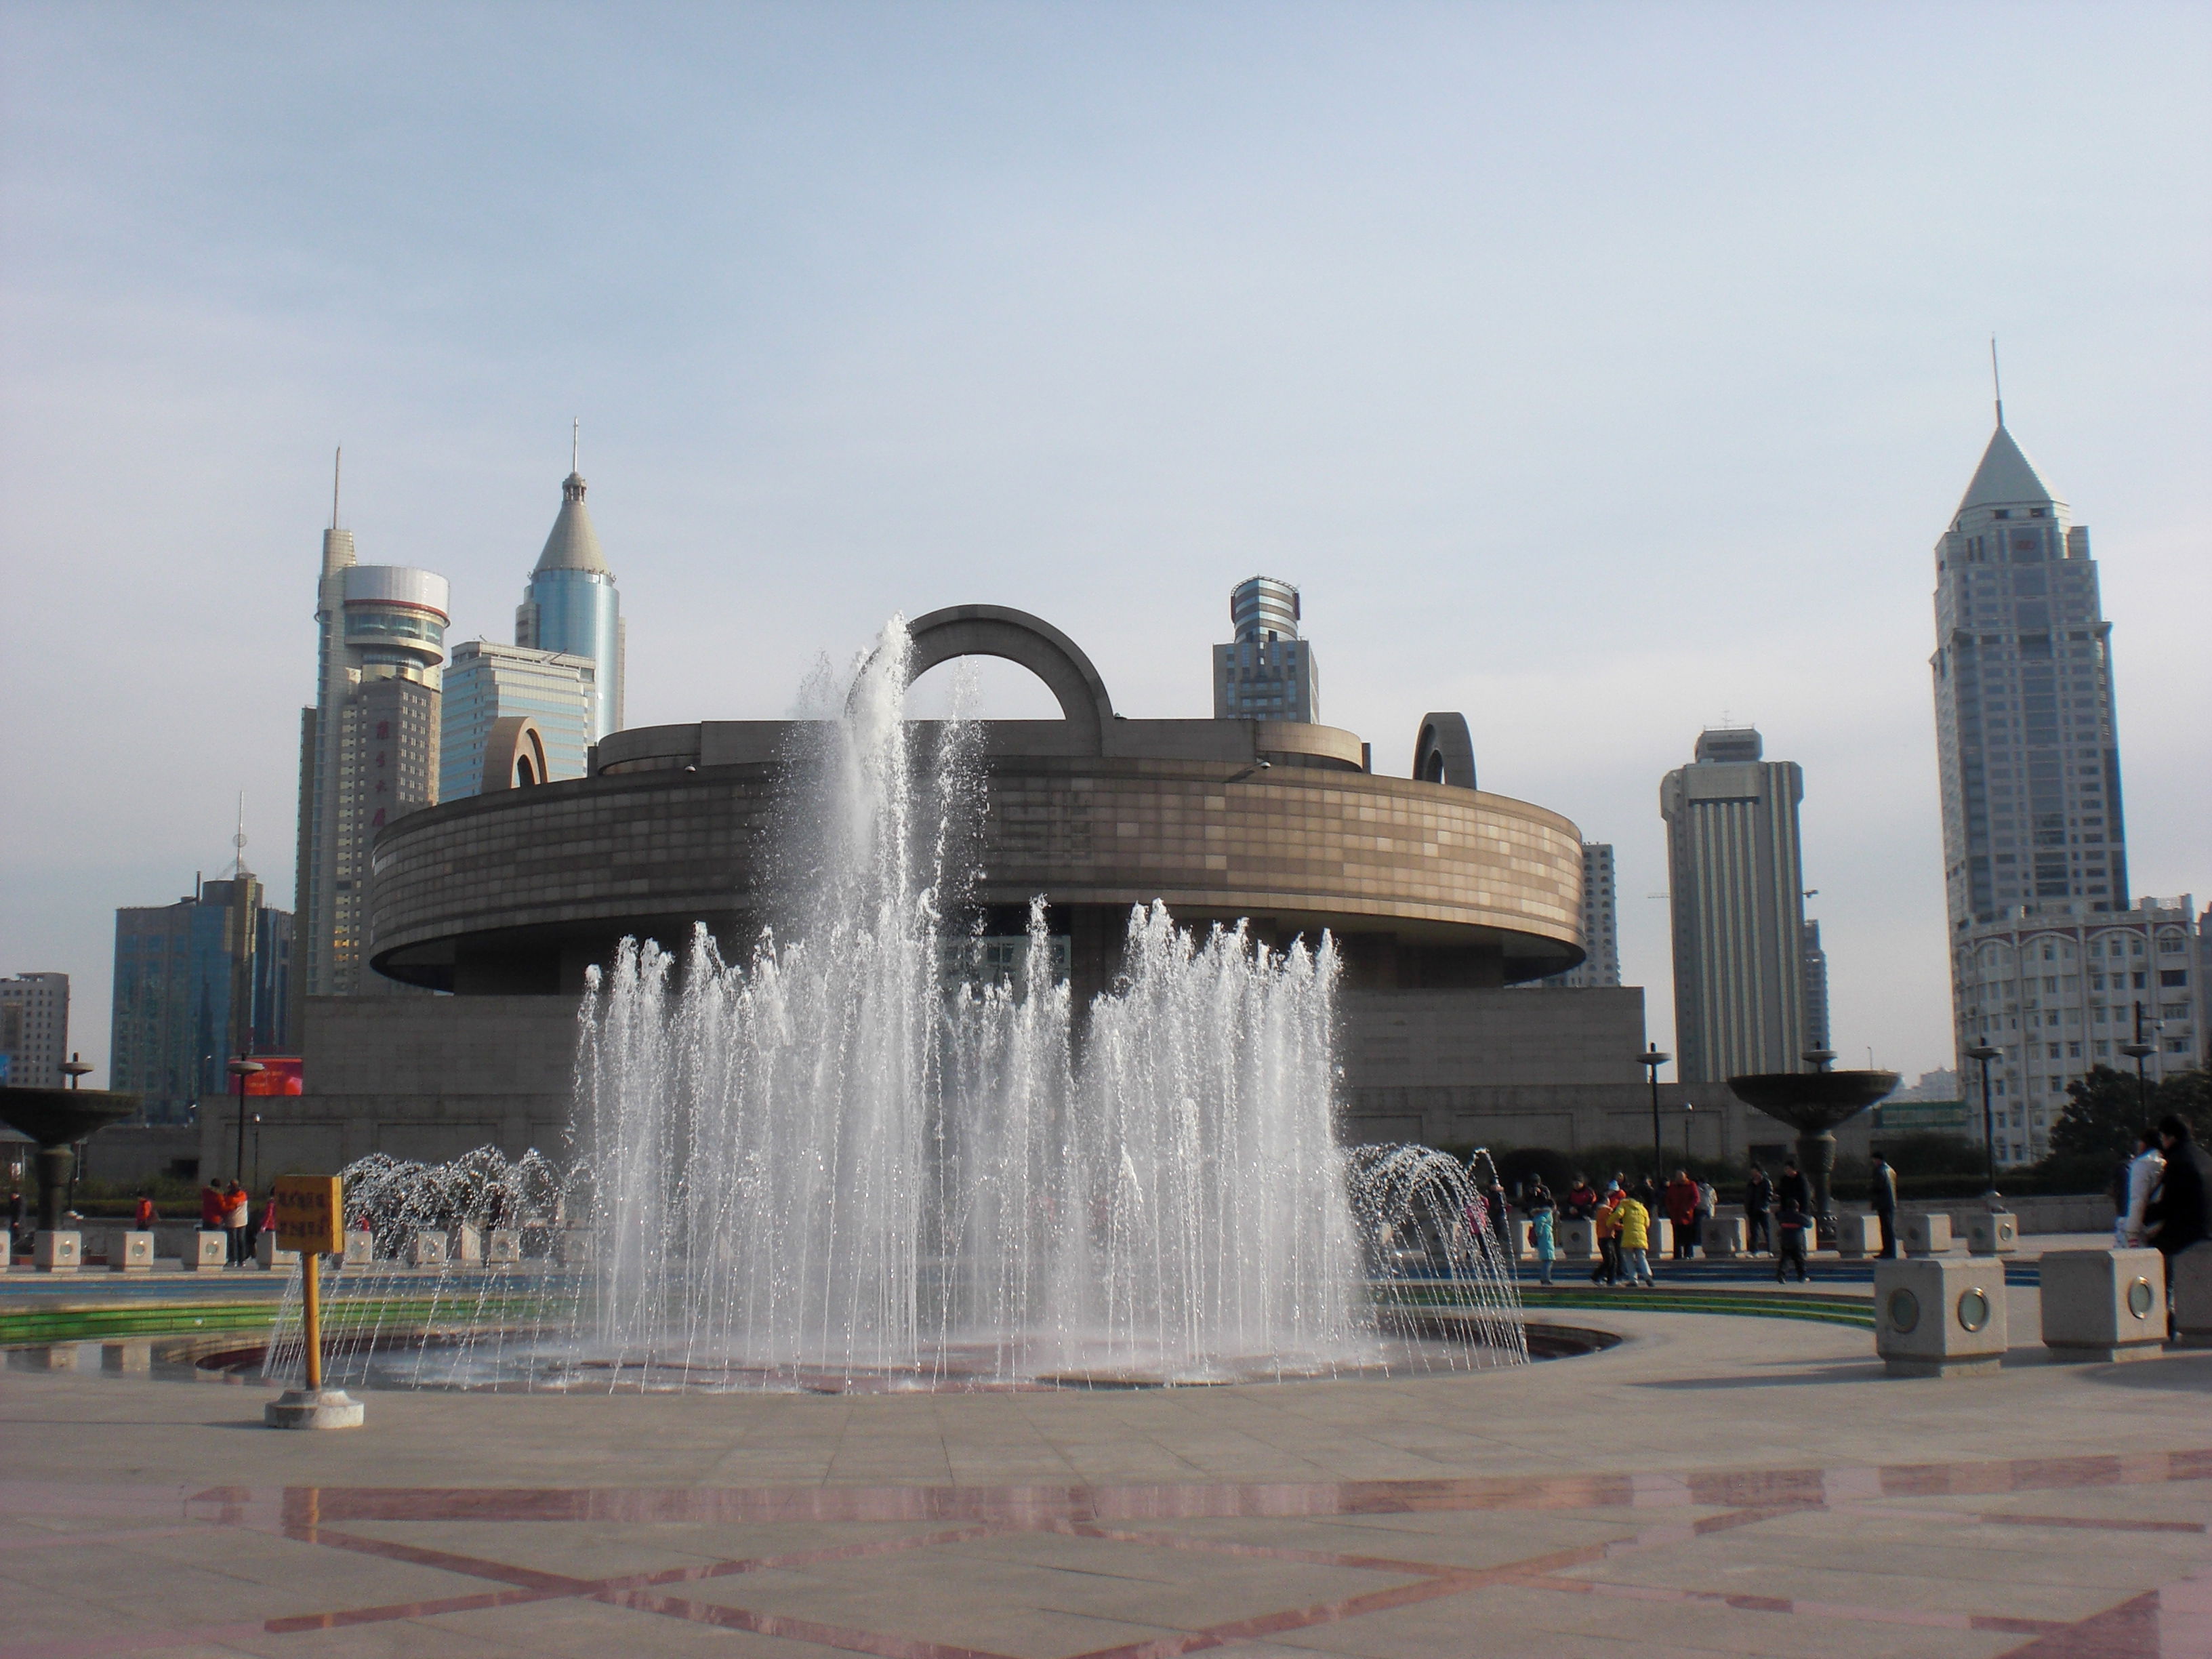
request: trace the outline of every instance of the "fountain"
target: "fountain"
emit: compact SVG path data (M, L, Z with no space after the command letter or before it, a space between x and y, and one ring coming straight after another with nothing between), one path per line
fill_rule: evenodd
M1798 1160L1811 1185L1819 1243L1824 1247L1833 1246L1837 1228L1831 1186L1836 1156L1834 1127L1887 1097L1899 1086L1899 1074L1882 1070L1832 1071L1827 1067L1835 1057L1832 1051L1814 1050L1804 1056L1814 1069L1801 1073L1749 1074L1729 1079L1729 1087L1747 1104L1796 1129Z
M702 924L680 951L633 939L589 975L580 1013L574 1129L588 1164L567 1187L569 1227L589 1226L593 1261L584 1274L537 1259L501 1271L495 1289L430 1290L448 1351L385 1364L416 1382L556 1388L964 1388L1214 1382L1527 1359L1510 1258L1474 1214L1463 1168L1422 1148L1349 1158L1335 1138L1337 951L1328 937L1272 951L1237 925L1194 936L1157 903L1130 914L1120 979L1080 1010L1060 973L1042 898L1009 971L982 973L973 852L984 803L979 724L907 720L908 631L894 618L832 718L811 723L789 769L775 918L744 961L729 960ZM1443 1237L1454 1316L1385 1320L1365 1284L1376 1236ZM423 1297L425 1282L376 1262L332 1284L331 1316L362 1333L331 1375L375 1381L378 1334L397 1297ZM459 1213L457 1173L378 1168L362 1202L404 1215ZM269 1375L296 1364L281 1322ZM1454 1342L1407 1340L1446 1325ZM1422 1159L1459 1171L1455 1188Z
M140 1096L131 1092L10 1085L0 1091L0 1119L32 1139L37 1145L36 1163L39 1176L38 1228L42 1232L60 1232L75 1162L74 1145L102 1127L133 1116L140 1109Z

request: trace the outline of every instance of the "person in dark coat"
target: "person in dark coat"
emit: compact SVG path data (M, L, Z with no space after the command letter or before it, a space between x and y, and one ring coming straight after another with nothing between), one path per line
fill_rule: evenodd
M2166 1166L2145 1212L2145 1238L2169 1261L2168 1283L2172 1283L2172 1257L2208 1237L2206 1185L2203 1163L2187 1121L2171 1114L2158 1124L2159 1137L2166 1155Z
M1808 1178L1800 1170L1793 1157L1785 1160L1783 1173L1775 1190L1778 1206L1793 1204L1798 1209L1809 1214L1812 1209L1812 1194Z
M1772 1183L1761 1167L1754 1163L1751 1167L1745 1190L1743 1206L1747 1225L1747 1251L1756 1253L1772 1249L1771 1216L1773 1200Z
M1897 1191L1894 1170L1879 1153L1872 1157L1869 1188L1870 1207L1879 1221L1881 1237L1881 1259L1895 1259L1898 1255L1895 1231Z

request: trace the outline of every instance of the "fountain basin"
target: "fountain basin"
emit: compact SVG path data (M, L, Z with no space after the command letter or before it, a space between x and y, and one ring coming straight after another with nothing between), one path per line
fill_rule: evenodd
M60 1231L64 1204L76 1160L71 1145L104 1127L133 1116L140 1109L140 1096L132 1092L10 1085L0 1091L0 1119L37 1143L40 1185L38 1212L40 1231Z
M1899 1085L1899 1074L1881 1070L1820 1071L1752 1074L1730 1078L1728 1085L1745 1103L1798 1130L1797 1160L1811 1187L1813 1212L1821 1246L1833 1246L1837 1224L1831 1188L1836 1154L1833 1128L1890 1095Z

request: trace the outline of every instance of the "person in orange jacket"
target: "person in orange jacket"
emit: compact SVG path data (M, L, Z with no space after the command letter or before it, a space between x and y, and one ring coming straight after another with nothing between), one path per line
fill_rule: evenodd
M1600 1265L1592 1273L1592 1284L1618 1284L1620 1273L1620 1208L1627 1197L1617 1181L1610 1183L1593 1218L1594 1231L1601 1255Z

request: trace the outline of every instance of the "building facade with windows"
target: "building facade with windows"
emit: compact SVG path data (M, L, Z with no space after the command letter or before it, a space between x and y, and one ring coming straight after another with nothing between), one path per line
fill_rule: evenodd
M1796 763L1764 761L1763 739L1754 728L1717 728L1700 733L1691 764L1667 774L1661 790L1661 811L1667 823L1676 1012L1677 1075L1684 1084L1723 1081L1731 1075L1800 1070L1809 1043L1805 998L1803 890L1799 823L1803 775Z
M613 572L605 558L586 501L587 483L574 467L562 484L562 502L515 616L515 645L525 649L584 659L593 665L587 742L594 742L623 727L626 634Z
M2132 908L2108 911L2056 901L1960 935L1954 963L1954 982L1968 988L1958 1037L1960 1052L1984 1042L2000 1052L1990 1066L1996 1149L1999 1164L2032 1163L2047 1154L2049 1130L2069 1103L2065 1086L2099 1065L2131 1072L2136 1062L2124 1049L2139 1037L2151 1050L2142 1057L2143 1073L2152 1083L2200 1063L2205 1006L2197 964L2201 946L2192 896L2142 898ZM1962 1061L1963 1093L1978 1106L1980 1064ZM1981 1136L1978 1110L1970 1113L1970 1133Z
M302 995L354 994L399 988L369 971L365 954L370 843L386 823L437 799L441 676L450 601L446 578L422 569L358 565L351 532L334 526L324 533L322 570L318 589L319 677L317 703L302 711L295 898L299 937L293 1007Z
M477 641L457 644L442 678L438 800L448 801L481 793L495 729L501 720L524 718L534 722L543 746L544 774L529 781L538 783L582 777L587 775L596 687L596 665L587 658Z
M30 972L0 980L0 1084L15 1086L60 1087L65 1080L59 1067L68 1054L69 975L57 972Z
M120 908L116 914L111 1033L111 1087L141 1093L145 1122L173 1124L191 1121L195 1105L229 1092L227 1061L235 1055L276 1052L288 1045L294 915L266 906L264 889L248 871L226 879L201 883L196 894L165 906Z
M1620 986L1620 977L1614 849L1610 843L1583 843L1583 878L1582 910L1585 959L1574 969L1534 982L1550 988L1583 988Z
M1991 1064L1991 1094L2002 1104L1993 1133L2001 1163L2030 1162L2045 1152L2049 1125L2065 1104L2064 1085L2100 1062L2124 1066L2140 1003L2151 1076L2198 1052L2203 1023L2192 968L2197 927L2187 901L2130 900L2111 625L2104 617L2089 536L2006 427L2000 403L1995 431L1949 526L1935 547L1936 649L1930 659L1937 727L1956 1042L1966 1092L1978 1098L1979 1071L1965 1053L1984 1040L2001 1052Z
M1828 960L1820 939L1819 921L1808 919L1804 922L1802 957L1808 1043L1811 1050L1832 1051L1834 1048L1830 1018Z
M1237 586L1229 604L1235 638L1231 642L1212 647L1214 718L1320 723L1318 677L1311 644L1299 636L1302 610L1297 587L1276 579L1257 575Z

